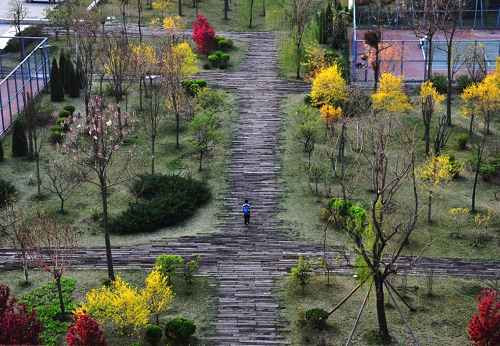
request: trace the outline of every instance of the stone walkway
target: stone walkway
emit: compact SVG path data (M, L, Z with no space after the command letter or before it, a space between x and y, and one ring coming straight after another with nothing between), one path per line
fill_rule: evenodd
M219 282L218 293L217 319L214 323L215 332L207 342L211 345L270 345L285 344L283 333L287 323L278 318L278 304L274 296L274 278L289 273L297 254L322 255L322 245L299 242L278 233L282 222L274 216L280 211L277 204L281 189L278 183L278 139L282 118L280 110L280 97L285 92L307 92L308 84L279 81L278 76L277 55L274 37L268 33L228 33L227 35L249 43L249 52L242 71L231 73L205 73L203 78L229 89L237 90L240 95L239 110L228 175L231 192L226 203L227 210L220 217L226 222L220 226L225 232L198 237L185 237L175 240L163 239L154 244L113 248L115 269L150 269L160 254L175 254L187 257L199 253L203 258L200 268L200 274L216 278ZM436 259L424 259L406 271L410 274L421 274L432 264L436 275L479 277L491 277L500 276L500 262L484 261ZM107 268L104 248L90 248L78 251L81 259L79 267L84 269ZM21 263L12 249L0 249L0 270L9 270L19 268ZM246 197L252 205L252 218L249 228L243 225L241 206ZM335 269L336 273L351 274L353 269L346 264ZM403 258L397 265L407 266L409 259Z

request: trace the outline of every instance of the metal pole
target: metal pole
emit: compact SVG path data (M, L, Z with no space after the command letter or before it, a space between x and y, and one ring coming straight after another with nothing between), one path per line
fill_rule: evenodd
M372 288L373 283L373 279L372 281L366 295L362 305L358 314L352 330L347 341L346 346L349 346L351 342L357 326L361 317L363 311L364 311L369 295L370 292Z
M418 340L414 334L411 328L403 314L398 305L389 287L385 281L384 280L384 285L385 285L390 297L399 313L403 320L406 326L414 340L417 346L420 346L420 344Z

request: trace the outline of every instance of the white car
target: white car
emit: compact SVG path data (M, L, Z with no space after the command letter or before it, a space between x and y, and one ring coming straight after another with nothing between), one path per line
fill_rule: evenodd
M35 2L46 3L58 3L61 1L59 0L25 0L29 3Z

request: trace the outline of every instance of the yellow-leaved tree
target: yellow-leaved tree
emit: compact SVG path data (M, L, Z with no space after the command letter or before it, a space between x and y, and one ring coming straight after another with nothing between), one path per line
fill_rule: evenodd
M396 77L390 73L382 73L377 91L377 92L372 95L373 106L375 111L388 114L399 113L403 113L412 109L409 103L408 96L403 91L403 76Z
M458 208L453 208L449 210L450 214L453 215L453 222L455 223L456 229L456 237L460 239L460 229L466 224L470 214L470 212L469 208L457 207Z
M462 116L466 118L470 118L469 136L472 136L475 117L477 116L481 117L484 123L483 131L488 135L490 134L490 124L493 116L497 114L500 109L500 94L499 73L498 70L495 74L486 76L480 83L473 84L465 89L464 90L461 96L465 106L462 109Z
M101 323L113 323L120 328L121 332L127 335L142 331L147 324L150 311L145 300L137 288L133 287L118 276L114 282L113 280L109 286L103 286L98 289L94 289L90 292L86 294L86 300L81 306L77 308L75 313L87 313L93 316Z
M163 276L155 266L146 279L146 286L141 292L142 297L146 304L150 313L155 314L156 318L156 325L159 325L159 313L164 312L168 310L173 299L173 294L167 282L167 277Z
M431 214L432 200L439 189L451 180L456 173L457 168L453 166L449 156L439 155L438 156L430 155L420 168L416 170L416 175L420 180L422 188L426 190L428 195L428 209L427 222L431 223Z
M314 106L318 106L329 105L335 107L341 106L347 94L345 80L342 76L337 64L334 64L319 71L313 79L311 94L311 104Z
M324 104L320 109L320 114L324 121L324 123L327 129L334 125L342 116L342 109L339 107L336 108L328 104Z
M424 126L425 151L426 155L429 155L430 149L430 125L432 117L436 111L441 110L441 102L445 99L444 95L439 94L433 83L429 81L426 81L421 84L419 100L421 105L422 115Z

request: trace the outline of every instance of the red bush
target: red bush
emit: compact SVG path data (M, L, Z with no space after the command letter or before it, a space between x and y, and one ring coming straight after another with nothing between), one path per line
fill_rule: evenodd
M500 292L494 292L491 287L488 291L486 290L482 291L481 295L476 298L480 303L478 309L479 314L474 316L473 317L468 326L469 340L473 341L474 345L481 346L496 346L500 345Z
M33 308L29 313L24 302L21 307L17 303L17 299L14 297L8 302L10 291L8 286L0 285L0 345L6 344L8 345L15 344L36 345L41 343L39 337L43 330L41 323L36 317L36 313Z
M73 317L75 323L70 324L70 326L66 340L69 346L107 346L107 343L102 336L103 334L102 330L100 330L99 325L90 315L84 314L75 314Z
M192 39L196 42L198 52L203 54L208 55L211 49L215 46L216 42L215 35L215 31L212 26L209 25L207 18L200 14L199 16L198 14L196 20L193 25L193 34Z

